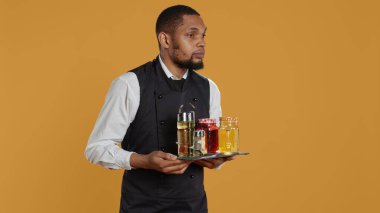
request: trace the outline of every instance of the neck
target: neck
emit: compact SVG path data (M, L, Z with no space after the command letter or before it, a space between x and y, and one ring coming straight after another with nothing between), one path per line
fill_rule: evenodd
M173 75L179 79L181 79L186 72L186 69L178 67L171 59L167 53L162 53L161 51L160 56L165 65Z

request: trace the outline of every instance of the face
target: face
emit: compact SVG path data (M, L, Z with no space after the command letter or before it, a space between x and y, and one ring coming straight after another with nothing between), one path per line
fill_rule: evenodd
M182 25L178 26L172 38L172 44L169 50L169 54L172 60L178 67L188 69L192 69L197 70L203 68L203 58L205 54L205 36L206 28L200 16L196 15L184 15Z

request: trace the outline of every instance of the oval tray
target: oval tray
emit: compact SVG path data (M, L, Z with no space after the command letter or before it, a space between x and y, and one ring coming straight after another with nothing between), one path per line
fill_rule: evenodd
M197 157L179 157L176 159L185 160L196 160L207 159L218 158L229 157L237 155L247 155L250 153L246 152L231 152L233 153L224 154L226 153L209 154Z

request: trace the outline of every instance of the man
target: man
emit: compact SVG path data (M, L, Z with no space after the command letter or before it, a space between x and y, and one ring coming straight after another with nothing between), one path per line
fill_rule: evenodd
M158 40L160 53L156 59L126 73L114 80L107 95L106 101L101 111L87 145L86 150L86 157L90 162L98 164L110 169L125 169L122 186L120 212L207 212L207 200L203 184L203 167L213 169L233 158L201 160L194 162L177 159L176 130L176 116L181 105L191 104L194 108L196 118L221 117L220 93L215 83L193 71L203 68L203 59L205 52L205 39L206 27L198 12L188 6L177 5L166 9L159 15L156 25L156 35Z

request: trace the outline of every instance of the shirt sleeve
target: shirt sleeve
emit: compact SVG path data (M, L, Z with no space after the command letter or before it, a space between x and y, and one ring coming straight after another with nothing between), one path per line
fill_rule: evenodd
M210 79L209 78L210 92L210 108L209 115L210 113L210 118L217 118L217 119L222 116L221 103L221 95L219 90L216 84Z
M113 81L107 94L105 102L97 119L93 130L89 138L87 146L85 150L85 155L88 161L92 163L97 164L109 169L124 169L128 170L132 169L130 165L130 157L133 152L126 151L121 148L120 145L132 120L133 120L137 110L139 102L139 97L136 97L133 93L131 85L129 85L125 79L118 78Z

